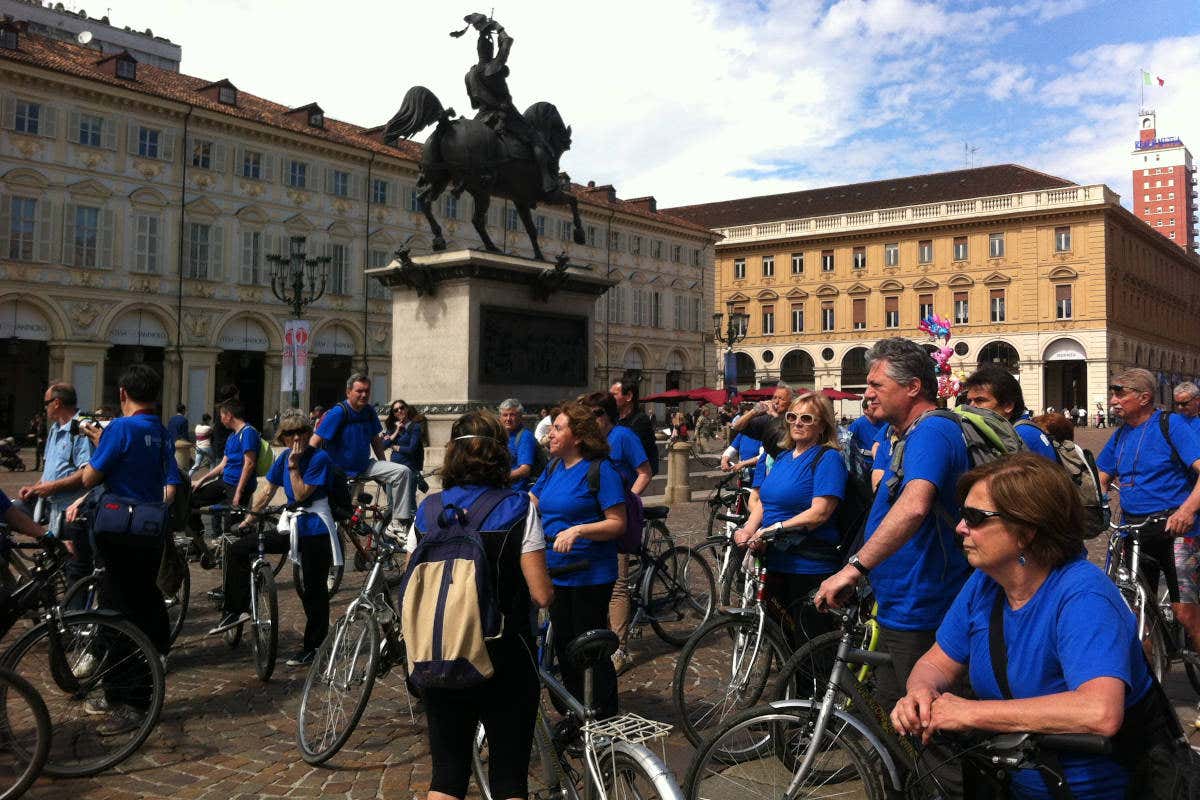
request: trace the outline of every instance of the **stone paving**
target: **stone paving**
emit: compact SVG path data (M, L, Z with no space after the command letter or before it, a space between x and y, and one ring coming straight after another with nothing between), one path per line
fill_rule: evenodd
M204 594L217 582L217 574L192 565L192 606L184 629L170 657L166 701L160 724L140 752L115 770L91 778L71 780L41 779L27 796L39 800L135 800L161 798L240 800L244 798L422 798L428 786L430 766L420 708L410 709L407 694L394 673L377 680L366 715L347 745L326 767L312 768L300 759L295 743L296 715L306 670L288 668L282 661L300 644L302 612L287 568L278 579L281 619L280 662L270 683L263 684L255 677L248 643L231 650L220 638L203 635L218 616ZM663 644L647 626L641 638L631 645L636 665L620 679L622 709L673 723L670 694L676 651ZM674 507L668 524L685 543L702 534L706 506L698 501ZM1189 730L1196 697L1177 666L1166 686ZM668 763L682 779L692 750L681 734L675 731L664 744ZM332 604L335 616L351 600L365 573L350 571ZM1078 437L1084 445L1098 451L1110 432L1088 429ZM26 476L0 473L0 487L13 495ZM1092 546L1093 558L1102 558L1101 548Z

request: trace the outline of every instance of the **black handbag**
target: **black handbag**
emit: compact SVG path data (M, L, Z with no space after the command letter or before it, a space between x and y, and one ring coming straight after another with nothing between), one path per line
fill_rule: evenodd
M139 501L120 496L110 491L104 491L99 496L92 510L91 519L91 530L93 538L117 536L126 537L131 536L157 543L169 534L172 510L169 504L159 501Z

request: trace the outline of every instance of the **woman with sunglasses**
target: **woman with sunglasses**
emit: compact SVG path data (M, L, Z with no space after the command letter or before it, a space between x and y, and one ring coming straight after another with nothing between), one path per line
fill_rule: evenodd
M1121 749L1130 741L1145 740L1146 730L1126 736L1123 722L1173 714L1170 708L1156 708L1161 692L1155 691L1137 635L1136 621L1113 584L1098 567L1088 562L1082 546L1083 509L1075 487L1063 468L1033 453L1020 453L975 468L962 476L957 486L963 519L956 528L970 565L975 568L938 628L935 645L919 659L908 678L907 693L892 710L892 720L900 734L920 735L926 742L937 731L1084 733L1112 737L1121 729L1115 756L1130 756ZM1115 757L1065 753L1058 754L1072 796L1078 800L1125 797L1130 775ZM1021 769L1013 776L1012 797L1054 797L1038 771ZM977 700L965 700L954 688L967 677ZM999 653L992 653L993 637L1005 645Z
M385 421L382 441L384 448L391 448L390 460L408 467L415 477L423 470L425 449L429 444L429 438L424 416L418 412L402 400L396 400L391 405ZM409 482L411 506L416 508L417 479Z
M784 416L787 428L778 453L769 472L766 458L760 458L756 467L748 521L735 534L735 542L759 551L763 533L775 526L804 526L806 532L773 540L767 548L768 593L784 609L791 624L784 626L795 647L808 639L832 629L831 617L814 612L807 599L823 580L839 570L840 563L836 555L822 556L821 543L837 543L839 535L831 518L844 495L848 473L839 449L837 428L832 402L819 393L807 392L798 397Z

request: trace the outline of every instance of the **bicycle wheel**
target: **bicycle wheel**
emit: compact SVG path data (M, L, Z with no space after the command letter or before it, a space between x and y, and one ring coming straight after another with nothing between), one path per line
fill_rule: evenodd
M643 547L654 559L675 547L675 541L669 530L661 520L652 520L645 524Z
M331 563L326 583L330 598L337 592L343 577L344 569L344 565L340 566ZM298 596L301 595L303 587L303 572L300 563L293 563L293 584Z
M721 607L741 608L746 606L747 594L746 580L748 576L745 568L746 556L746 550L731 543L727 549L728 562L722 564L718 572L720 576L719 587L719 603Z
M673 703L684 733L693 746L698 747L707 735L726 718L763 700L770 682L785 662L789 651L779 626L769 619L764 619L761 638L758 631L759 617L755 614L733 614L714 617L704 624L685 645L678 658L672 686Z
M672 775L653 752L645 746L619 742L604 745L599 759L600 775L605 794L611 800L675 800L680 797L679 788Z
M99 600L98 581L95 575L87 575L71 584L69 588L63 593L61 603L64 610L83 611L96 611L99 607Z
M251 644L255 659L256 674L261 681L269 680L275 666L278 642L278 612L277 595L272 571L269 563L264 562L253 569L252 578L254 584L255 600L254 617L250 625L252 634Z
M190 594L191 582L190 569L184 571L181 586L174 595L164 595L165 603L167 608L170 627L169 641L173 644L182 630L190 602Z
M557 757L544 717L539 714L535 724L528 771L528 793L530 797L545 797L557 793L553 791L559 787ZM494 798L488 778L489 754L487 736L481 723L476 730L474 745L472 752L472 773L480 795L486 800L505 800L505 798Z
M43 623L25 633L6 652L0 661L31 683L44 700L49 711L54 733L44 773L59 777L75 777L96 774L125 760L144 742L159 719L165 693L163 665L156 648L138 628L122 618L109 612L65 613L60 627L54 619ZM110 707L104 716L88 716L85 706L97 711L96 704L103 699Z
M297 743L305 762L314 765L322 764L338 752L351 735L365 708L373 687L378 666L379 632L376 621L371 614L363 612L339 620L320 647L306 677L298 718Z
M48 710L35 689L24 679L7 669L0 669L0 759L0 800L13 800L23 794L42 771L48 755L52 729Z
M643 600L646 604L649 622L657 635L666 642L677 647L683 646L712 613L716 597L715 581L711 570L703 557L690 548L680 546L671 549L657 559L646 582Z
M1151 672L1160 683L1164 680L1170 668L1170 659L1164 637L1164 633L1156 622L1157 618L1151 609L1146 610L1146 632L1142 642ZM1122 587L1120 591L1123 599L1137 618L1138 615L1138 601L1136 592L1130 587ZM1154 596L1149 590L1144 579L1139 577L1138 581L1148 604L1154 602Z
M772 800L784 796L811 743L811 721L816 709L779 709L768 707L749 709L729 719L721 729L699 747L683 784L685 796L691 800L728 800L732 798L768 798ZM809 798L883 798L884 790L864 739L840 717L835 716L822 739L811 769L790 796Z

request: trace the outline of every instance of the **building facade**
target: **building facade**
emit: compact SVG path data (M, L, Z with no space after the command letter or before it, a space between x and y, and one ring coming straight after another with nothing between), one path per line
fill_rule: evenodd
M1143 110L1139 117L1139 139L1135 142L1132 157L1132 197L1134 214L1157 232L1189 252L1196 251L1197 199L1196 169L1190 152L1179 137L1158 137L1155 111Z
M136 31L129 27L119 28L111 24L108 17L90 18L85 11L74 12L65 8L61 2L43 2L39 0L0 0L0 15L26 22L26 31L51 38L74 42L84 39L89 47L106 55L128 52L141 63L179 72L183 48L164 37L155 35L152 30Z
M860 391L866 387L866 349L879 338L899 335L926 342L917 325L932 312L953 322L954 371L965 375L987 360L1005 364L1019 379L1030 408L1081 406L1105 401L1109 376L1126 366L1144 366L1159 374L1166 400L1171 382L1200 374L1200 262L1121 207L1118 196L1102 185L1081 186L1017 166L1005 165L670 210L674 214L710 225L724 237L717 246L715 296L716 308L748 314L747 338L737 347L738 385L786 384ZM814 209L816 214L788 216L787 211Z
M29 33L21 24L0 27L0 349L0 434L23 431L49 378L67 379L78 387L84 409L116 405L116 378L125 365L140 361L162 369L166 409L185 402L194 421L211 406L217 386L236 383L255 423L287 403L281 388L282 334L291 312L271 294L269 254L329 257L326 295L304 312L313 329L309 380L301 398L305 406L337 402L351 370L367 370L376 380L376 398L403 396L404 375L388 375L392 345L389 306L382 286L365 281L364 268L386 265L404 240L418 253L429 250L428 228L415 203L418 145L383 146L379 130L326 118L317 102L293 109L241 92L231 80L206 80L147 65L125 52L108 56L94 49ZM604 310L593 329L597 386L629 366L641 370L648 389L677 379L685 386L702 384L706 345L698 323L712 295L702 276L711 272L715 236L704 227L656 212L652 198L622 202L609 187L576 186L589 242L572 244L566 208L538 209L536 220L548 253L565 248L573 260L623 277L621 291L599 301ZM451 247L479 247L467 199L446 195L436 208ZM530 255L527 239L510 207L498 200L489 212L493 238L510 253ZM642 286L658 291L659 315L644 312ZM689 314L671 316L679 302Z

